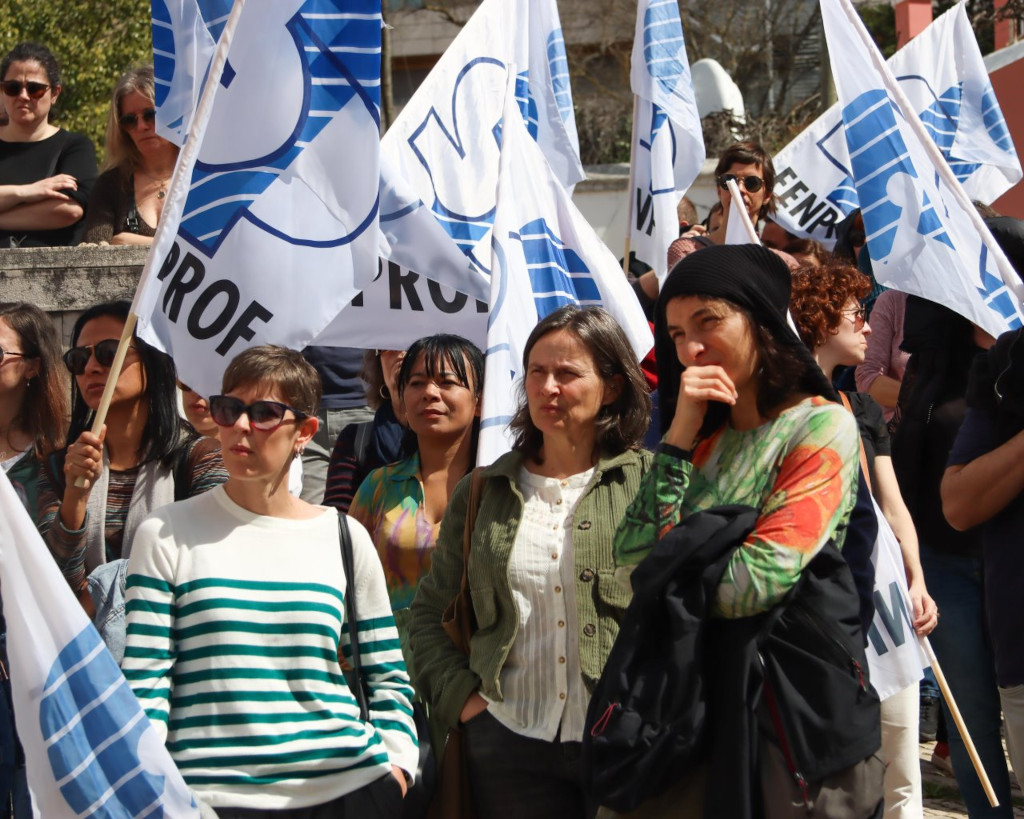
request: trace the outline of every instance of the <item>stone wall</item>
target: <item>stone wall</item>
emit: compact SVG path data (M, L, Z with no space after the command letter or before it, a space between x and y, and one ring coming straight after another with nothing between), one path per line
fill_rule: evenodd
M72 324L79 313L92 304L119 298L132 299L149 248L143 247L62 247L54 248L0 249L0 303L26 301L35 304L51 314L61 332L64 343L68 343Z

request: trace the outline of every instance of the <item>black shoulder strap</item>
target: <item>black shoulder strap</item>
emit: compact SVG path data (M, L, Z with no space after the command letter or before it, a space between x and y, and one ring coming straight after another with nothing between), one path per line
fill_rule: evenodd
M373 421L365 421L356 424L354 444L354 450L356 457L356 461L362 471L367 461L368 449L372 439L373 425Z
M349 626L349 635L354 687L352 692L359 704L361 716L364 722L370 722L368 699L361 667L361 661L357 627L357 617L355 605L355 579L353 549L346 515L338 511L339 538L343 567L346 579L346 588L344 597L345 609L345 616Z

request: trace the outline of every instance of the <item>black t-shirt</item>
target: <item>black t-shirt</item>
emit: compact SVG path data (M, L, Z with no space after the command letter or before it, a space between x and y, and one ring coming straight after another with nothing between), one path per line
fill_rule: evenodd
M881 408L871 396L865 393L853 392L844 392L850 402L850 408L856 420L864 449L873 488L876 484L874 464L876 456L891 456L890 438Z
M1021 637L1024 633L1024 607L1021 603L1021 593L1024 588L1024 559L1021 548L1024 529L1024 492L999 513L973 531L980 530L983 542L985 598L987 618L995 655L998 685L1007 687L1024 684L1024 653L1021 649ZM1010 427L992 411L969 407L949 455L948 465L964 465L1004 444L1023 428L1019 423Z
M97 174L95 151L92 142L82 134L60 130L48 138L34 142L7 142L0 139L0 185L25 185L62 173L74 176L78 184L77 190L65 192L85 209ZM68 246L76 243L83 220L63 229L13 232L0 230L0 247L35 247Z

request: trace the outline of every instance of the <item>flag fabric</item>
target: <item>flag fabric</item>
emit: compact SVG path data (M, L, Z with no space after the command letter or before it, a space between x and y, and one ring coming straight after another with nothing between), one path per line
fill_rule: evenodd
M376 272L378 252L380 42L381 0L281 0L244 4L238 0L222 35L173 178L165 210L133 305L141 337L173 356L181 377L202 394L219 393L222 371L236 354L248 347L269 342L301 349L317 336Z
M890 58L889 66L916 113L971 199L988 203L996 199L1022 178L1021 166L987 72L963 3L958 3ZM835 226L859 204L853 183L850 156L844 136L839 104L829 109L774 157L778 207L773 219L791 233L814 238L831 248L836 240Z
M676 208L683 195L697 177L703 165L705 154L700 118L697 109L677 0L639 0L631 67L631 83L636 105L634 135L631 151L633 188L631 192L631 248L639 259L651 267L662 282L667 275L667 253L669 245L680 235Z
M1024 323L1020 296L1024 287L981 219L882 58L849 0L821 0L822 16L838 94L851 167L852 180L862 212L874 276L880 283L944 304L995 336Z
M537 321L566 304L599 305L607 309L622 327L639 359L654 345L648 323L613 254L595 234L545 160L541 148L531 139L521 118L515 116L513 90L510 83L501 133L500 177L492 249L490 310L487 331L486 364L477 463L488 464L511 448L506 426L515 412L525 344Z
M216 44L230 13L233 0L151 0L155 93L155 103L157 111L156 129L159 134L180 147L184 144L191 119L199 99L202 82L212 59Z
M479 271L489 274L500 153L498 135L501 124L508 66L517 65L516 94L520 114L561 183L568 187L583 178L578 149L565 49L555 0L484 0L382 138L381 150L387 172L400 174L410 190L425 206L403 215L381 210L394 247L415 247L407 237L406 223L430 214ZM393 260L422 273L422 265L409 258Z
M185 783L114 660L65 581L6 475L0 472L0 572L14 708L19 736L25 753L27 774L35 815L51 819L161 817L184 819L201 815Z
M875 573L875 587L873 593L875 612L868 634L867 656L871 683L882 700L919 681L923 677L922 669L928 665L920 649L913 627L913 608L910 600L899 542L877 504L873 502L878 524L878 534L872 556Z

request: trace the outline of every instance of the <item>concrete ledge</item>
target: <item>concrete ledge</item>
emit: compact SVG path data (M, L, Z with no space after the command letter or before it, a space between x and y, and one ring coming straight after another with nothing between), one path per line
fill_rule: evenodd
M81 311L96 303L121 298L132 299L148 251L147 247L73 247L6 249L0 250L0 303L25 301L36 305L49 313L60 331L64 344L68 343L73 322Z

